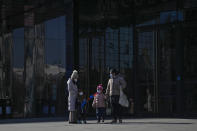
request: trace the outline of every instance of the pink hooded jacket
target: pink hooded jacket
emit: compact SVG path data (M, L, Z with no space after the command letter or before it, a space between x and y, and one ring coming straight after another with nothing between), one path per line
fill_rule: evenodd
M104 107L105 108L106 107L105 103L106 97L103 93L96 93L96 95L94 97L93 104L92 102L92 107L96 108L100 108Z

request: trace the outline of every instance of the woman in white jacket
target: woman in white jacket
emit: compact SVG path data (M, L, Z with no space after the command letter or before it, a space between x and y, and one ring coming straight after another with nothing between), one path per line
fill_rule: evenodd
M75 70L74 70L71 76L67 82L69 95L68 98L68 102L69 118L69 123L77 123L77 115L76 104L76 100L78 95L78 91L77 84L76 85L78 78L78 72Z

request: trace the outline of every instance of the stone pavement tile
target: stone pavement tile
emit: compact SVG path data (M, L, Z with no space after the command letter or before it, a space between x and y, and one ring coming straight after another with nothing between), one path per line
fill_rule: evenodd
M0 131L195 131L197 128L197 120L195 119L160 119L156 118L158 119L128 119L124 120L122 124L109 124L111 120L106 120L106 122L101 124L96 124L96 120L86 121L89 123L85 124L68 124L70 123L64 121L50 122L43 122L23 123L18 123L4 124L0 124Z

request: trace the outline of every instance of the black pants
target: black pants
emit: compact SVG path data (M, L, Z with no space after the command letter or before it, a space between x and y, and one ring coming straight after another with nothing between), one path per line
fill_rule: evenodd
M105 119L105 115L106 109L104 108L96 108L96 112L97 120L100 121L102 117L103 121Z
M81 120L86 121L86 114L82 112L81 111L78 115L78 120L81 121Z
M81 108L81 103L77 103L77 116L79 121L84 120L82 121L86 121L86 108L84 107L85 108Z
M122 113L122 108L120 104L119 103L119 97L121 96L117 95L114 95L110 97L110 101L112 110L112 115L114 119L114 120L121 119L122 119L122 115L121 111Z

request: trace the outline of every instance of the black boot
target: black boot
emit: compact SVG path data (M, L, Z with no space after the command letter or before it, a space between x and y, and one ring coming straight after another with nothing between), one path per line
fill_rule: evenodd
M113 119L111 122L111 124L117 123L117 119Z
M122 119L119 119L119 123L122 123Z
M104 122L104 118L103 117L102 122Z
M100 118L98 118L97 123L100 123Z

